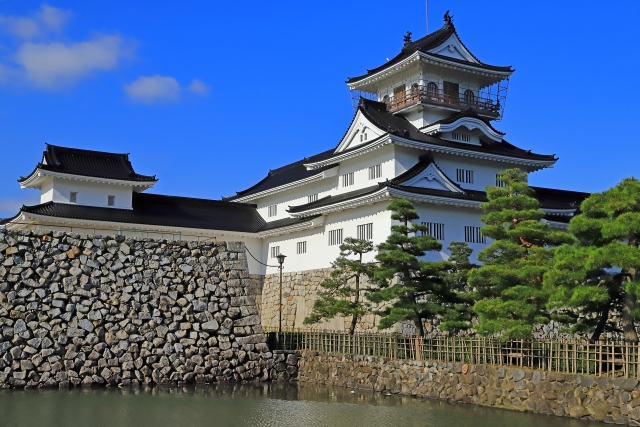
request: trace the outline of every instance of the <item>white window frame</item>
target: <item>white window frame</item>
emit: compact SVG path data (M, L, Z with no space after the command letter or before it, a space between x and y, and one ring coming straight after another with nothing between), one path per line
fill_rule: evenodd
M272 246L270 249L270 258L277 258L278 255L280 255L280 246Z
M299 241L301 242L297 242L296 249L296 253L299 254L306 254L307 252L307 241Z
M342 187L346 187L354 185L354 172L349 172L351 173L343 174L342 177Z
M373 223L365 223L367 224L358 225L357 228L357 237L358 239L367 240L369 241L373 239Z
M376 179L381 178L382 174L381 168L381 164L380 164L369 167L368 170L369 180L373 180Z
M328 245L331 246L341 245L343 242L343 230L341 227L340 229L336 229L328 231Z
M272 217L277 216L277 204L273 204L275 205L269 205L268 208L268 217Z
M458 168L457 170L456 168L456 181L462 183L467 183L472 184L474 181L474 172L473 170L463 169Z

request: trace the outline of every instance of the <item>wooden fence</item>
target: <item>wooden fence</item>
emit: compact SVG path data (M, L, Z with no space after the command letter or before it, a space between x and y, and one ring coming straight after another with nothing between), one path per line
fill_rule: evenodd
M358 333L351 335L343 332L306 330L290 330L279 333L273 331L269 333L272 345L282 350L308 350L380 357L456 363L479 364L516 367L523 367L560 373L631 378L639 378L639 343L603 341L594 342L573 340L556 340L534 341L527 340L505 341L493 338L479 337L444 337L428 339L389 333Z

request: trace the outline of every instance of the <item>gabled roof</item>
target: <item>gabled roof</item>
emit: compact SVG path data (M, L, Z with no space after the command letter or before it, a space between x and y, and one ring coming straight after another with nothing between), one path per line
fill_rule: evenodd
M43 159L28 177L21 177L18 181L23 182L29 179L38 169L58 173L81 176L127 181L146 182L157 182L157 177L138 174L134 170L127 154L121 154L62 147L46 144L46 149L43 153Z
M360 112L374 125L383 131L390 134L422 143L474 152L491 154L506 157L536 161L557 161L555 155L537 154L514 146L503 140L498 143L491 141L482 141L480 145L475 145L444 140L421 132L403 116L392 114L388 112L384 103L368 100L361 98L358 109L354 117ZM338 157L376 142L375 138L366 144L356 145L338 153L331 149L318 154L270 171L266 177L255 185L232 196L222 199L232 201L253 194L314 176L325 170L335 167L339 161ZM324 161L327 165L309 170L304 165ZM467 112L457 114L473 114Z
M189 228L243 232L257 232L266 224L254 205L213 200L180 197L141 193L133 192L132 197L132 209L120 209L101 207L96 207L50 202L33 206L23 206L21 212L49 217L96 221L137 224L185 228ZM6 220L2 223L7 223L17 218L19 214L12 218Z
M489 120L479 115L476 110L470 107L465 110L458 112L454 113L448 117L434 122L425 127L429 128L435 125L444 124L450 124L454 123L459 120L465 118L471 118L476 119L481 121L485 124L492 130L496 133L501 135L505 135L505 132L502 132L494 128Z
M435 53L429 51L441 45L445 42L454 34L463 46L464 45L458 35L453 23L450 19L449 21L445 21L445 25L438 30L404 46L399 54L382 65L378 67L368 70L366 74L360 76L346 79L348 84L357 82L386 69L408 58L417 52L440 59L458 63L473 67L503 72L510 72L514 71L511 66L496 66L485 64L480 61L467 49L468 53L478 62L473 62L450 57Z

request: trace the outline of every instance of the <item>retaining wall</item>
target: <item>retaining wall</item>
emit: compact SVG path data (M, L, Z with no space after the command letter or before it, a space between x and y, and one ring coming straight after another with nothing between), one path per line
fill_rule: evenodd
M299 381L407 395L516 410L635 426L640 426L640 388L637 379L612 378L561 374L513 368L504 368L492 366L397 360L368 356L361 356L303 351L299 361Z
M251 289L243 243L169 241L148 239L127 239L122 236L95 236L42 231L8 232L0 228L0 387L58 387L99 384L126 385L133 384L232 381L277 378L276 366L282 363L282 355L274 356L267 345ZM285 362L280 371L288 371Z

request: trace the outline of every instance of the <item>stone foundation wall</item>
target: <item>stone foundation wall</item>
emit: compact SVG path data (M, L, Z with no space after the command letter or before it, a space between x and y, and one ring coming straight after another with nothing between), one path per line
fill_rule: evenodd
M522 411L635 426L640 426L640 388L637 379L612 378L561 374L523 369L488 366L400 360L390 360L385 358L347 355L306 351L301 353L299 361L299 381L393 393Z
M81 235L42 231L22 231L11 234L0 228L0 387L58 387L99 384L126 385L132 384L230 381L277 378L276 365L282 362L269 351L252 293L243 243L166 241L149 239L127 239L122 236Z
M331 274L332 268L292 272L283 272L283 301L282 326L288 328L312 328L331 330L343 330L349 328L351 318L339 317L312 325L303 325L303 321L311 312L318 293L320 283ZM265 275L260 301L260 313L264 326L274 328L278 326L279 318L278 314L279 288L279 274ZM357 325L357 331L378 331L377 326L379 322L379 317L371 314L363 317Z

